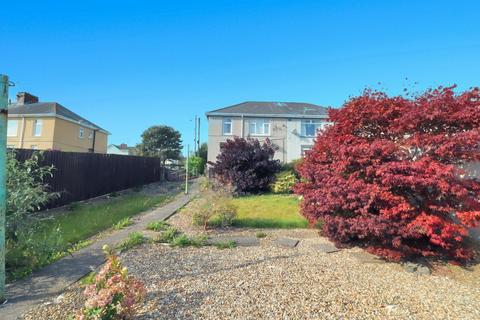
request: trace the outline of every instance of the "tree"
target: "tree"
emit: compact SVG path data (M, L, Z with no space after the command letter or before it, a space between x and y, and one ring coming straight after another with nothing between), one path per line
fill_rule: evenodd
M439 257L465 261L473 258L473 252L466 244L468 228L478 225L480 220L479 181L467 177L461 168L463 164L480 159L479 149L480 133L480 97L478 88L455 95L452 87L440 88L410 98L402 97L388 97L385 93L366 91L363 95L347 101L341 109L330 110L329 117L334 124L319 134L312 151L308 152L303 162L297 168L303 179L295 188L295 192L303 196L302 213L312 224L321 218L324 222L323 232L338 245L359 244L366 246L368 251L392 260L421 256Z
M202 143L198 151L198 156L202 158L206 164L207 160L208 162L208 144L206 143Z
M164 165L166 160L176 160L180 159L182 145L181 134L176 130L168 126L161 125L157 126L153 126L144 131L141 136L142 138L142 142L139 146L144 156L160 156Z
M204 172L205 165L206 163L203 158L202 158L198 156L190 156L188 162L189 175L202 175Z
M274 181L275 175L280 169L280 162L273 159L277 147L271 143L267 138L262 144L256 139L247 139L235 137L233 140L228 140L220 146L220 154L218 155L215 163L211 163L213 172L218 178L222 182L230 184L234 187L236 193L256 193L267 190L270 184Z

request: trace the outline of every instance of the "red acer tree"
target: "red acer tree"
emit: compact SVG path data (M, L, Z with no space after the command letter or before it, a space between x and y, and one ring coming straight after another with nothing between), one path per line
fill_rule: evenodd
M342 108L330 110L329 117L333 124L318 135L314 147L297 168L303 179L295 188L296 193L303 196L302 213L313 225L319 218L324 220L323 232L338 245L359 244L366 246L369 251L391 260L423 256L440 257L463 261L473 258L473 252L465 243L469 228L477 225L480 221L480 181L468 177L461 168L464 163L480 160L479 148L480 138L480 94L477 88L458 94L453 93L454 87L440 88L410 98L402 97L388 97L385 93L369 91L346 102Z

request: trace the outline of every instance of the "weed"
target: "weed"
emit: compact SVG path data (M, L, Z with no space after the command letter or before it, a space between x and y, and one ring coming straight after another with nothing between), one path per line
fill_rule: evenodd
M171 243L175 237L179 234L179 232L176 228L172 227L167 227L159 236L156 240L157 242L166 243Z
M231 249L236 247L237 246L235 241L231 240L227 241L217 242L213 245L217 248L220 249Z
M146 242L147 240L142 233L138 232L131 232L133 233L129 233L128 238L126 239L118 245L117 244L117 248L121 251L125 251L134 247L142 244Z
M257 238L263 238L267 237L267 234L264 232L257 232L256 235Z
M161 220L159 221L153 221L147 224L146 228L147 230L158 231L166 230L169 226L165 221Z
M129 217L126 217L124 218L113 225L113 228L116 230L120 230L124 228L133 224L133 220Z
M91 272L82 278L81 277L80 281L79 281L81 285L90 285L94 283L95 279L96 273L92 271L93 272Z

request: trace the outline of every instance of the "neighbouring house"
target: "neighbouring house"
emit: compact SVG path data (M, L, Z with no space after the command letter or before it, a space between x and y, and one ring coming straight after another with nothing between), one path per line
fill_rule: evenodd
M84 152L107 153L107 143L109 132L82 117L56 102L39 102L39 98L26 92L21 92L17 94L17 102L9 104L8 111L7 142L7 146L11 148L17 148L47 150L54 150L76 152Z
M117 144L112 144L108 145L107 150L107 154L126 155L135 155L135 147L130 147L126 144L122 143L123 144L115 145Z
M205 113L208 120L208 161L214 162L220 151L220 145L228 139L236 136L245 138L249 137L258 139L262 141L267 138L273 143L278 146L278 150L275 154L275 158L285 163L302 157L304 153L312 148L317 131L328 124L328 109L314 104L293 102L245 102Z

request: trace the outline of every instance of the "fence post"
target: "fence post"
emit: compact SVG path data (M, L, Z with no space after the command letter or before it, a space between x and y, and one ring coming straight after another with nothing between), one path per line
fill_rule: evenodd
M5 300L5 264L6 242L5 240L6 218L6 155L8 112L7 106L8 102L8 89L9 85L8 76L4 75L0 75L0 111L1 115L0 122L0 301Z

